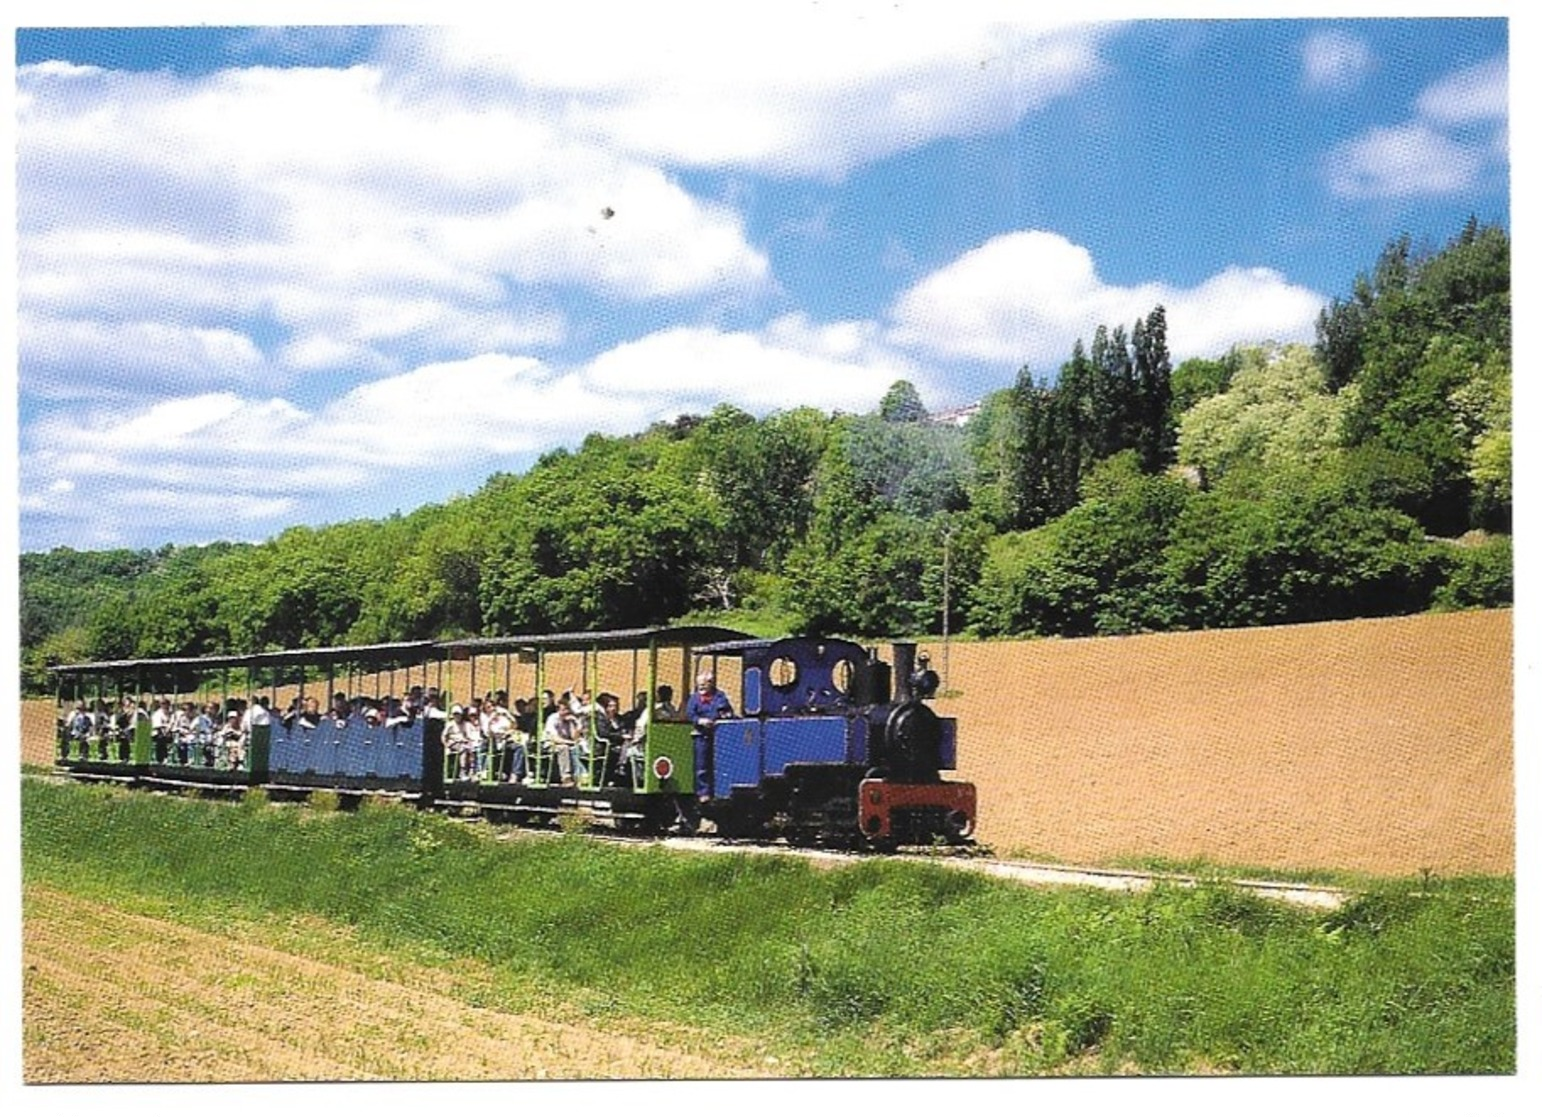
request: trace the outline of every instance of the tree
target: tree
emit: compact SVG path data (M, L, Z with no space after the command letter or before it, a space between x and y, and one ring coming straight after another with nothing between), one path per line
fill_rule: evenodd
M1172 399L1170 409L1170 420L1176 428L1181 422L1182 416L1200 401L1227 391L1241 363L1239 347L1235 347L1220 359L1188 358L1173 370L1171 381Z
M1363 502L1334 472L1297 467L1275 471L1259 497L1220 491L1194 495L1178 519L1162 561L1181 626L1196 628L1291 623L1414 612L1427 607L1440 571L1417 523L1398 512Z
M758 422L741 411L731 415L720 408L693 434L692 445L702 458L698 469L693 459L666 467L679 469L681 477L696 471L720 509L725 550L718 565L728 570L766 569L779 561L794 542L806 533L813 511L814 476L830 438L831 420L810 407L775 413Z
M1237 367L1227 391L1196 402L1182 417L1177 444L1180 463L1197 468L1208 485L1217 483L1240 470L1267 471L1290 465L1319 464L1344 445L1343 418L1356 398L1353 390L1334 396L1327 391L1323 372L1314 352L1303 345L1268 345L1235 350Z
M1504 480L1491 469L1504 459L1506 421L1496 418L1480 429L1471 422L1473 384L1495 391L1495 368L1509 376L1510 325L1509 237L1502 228L1472 222L1438 253L1413 253L1406 237L1387 246L1365 291L1354 381L1360 393L1346 417L1346 436L1350 446L1375 451L1381 461L1397 461L1396 474L1407 479L1422 476L1420 485L1395 492L1396 506L1419 519L1432 534L1452 535L1475 523L1508 524L1508 499L1502 496ZM1474 471L1478 442L1484 441L1481 491Z
M1090 454L1085 456L1084 466L1090 469L1091 463L1137 445L1139 414L1137 373L1124 327L1117 324L1111 331L1101 324L1095 331L1090 357L1091 373L1085 392L1089 402L1082 406L1088 417L1088 431L1090 438ZM1072 349L1074 363L1080 342Z
M957 427L930 424L892 423L867 417L854 417L843 422L840 438L832 444L833 452L845 452L852 466L852 482L863 497L907 514L923 518L942 510L962 508L967 502L970 464L965 433Z
M1125 633L1171 627L1173 606L1161 573L1162 555L1176 520L1191 492L1186 484L1164 476L1143 474L1135 451L1126 451L1098 465L1084 485L1085 498L1068 513L1033 531L998 537L989 544L968 614L983 634L1030 633L1072 636Z
M911 423L923 421L928 418L928 412L921 400L918 391L910 381L902 379L892 385L881 401L878 414L883 421L891 423Z
M1138 453L1142 469L1148 473L1156 473L1172 463L1176 438L1171 411L1172 392L1171 383L1172 369L1166 342L1165 309L1159 304L1142 320L1136 320L1132 339L1136 394L1133 417L1135 430L1133 446Z
M963 618L959 589L977 578L986 533L977 520L941 515L925 519L885 510L855 533L836 540L812 540L788 556L783 592L797 629L810 632L885 635L933 633L940 630L943 590L942 574L944 535L949 549L951 625Z
M971 489L971 504L999 530L1024 530L1043 523L1074 503L1074 482L1064 480L1064 442L1053 388L1035 380L1026 365L1019 373L1014 387L988 397L966 431L975 467L975 480Z
M508 502L505 513L490 516L481 586L483 622L495 632L555 631L597 627L627 627L658 623L687 611L704 572L719 561L721 520L700 478L687 479L671 468L658 468L672 442L664 438L618 439L590 436L579 453L537 466L500 498Z

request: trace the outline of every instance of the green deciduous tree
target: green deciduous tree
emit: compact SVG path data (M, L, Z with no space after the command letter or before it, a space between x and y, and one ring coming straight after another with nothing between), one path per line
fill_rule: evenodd
M1480 430L1471 423L1473 385L1492 393L1497 380L1509 377L1510 325L1509 237L1500 227L1481 227L1474 221L1439 252L1412 252L1406 238L1387 247L1369 284L1353 379L1360 392L1345 421L1349 445L1376 449L1385 458L1406 459L1395 472L1403 478L1421 477L1420 485L1395 492L1396 504L1437 534L1456 535L1473 523L1508 523L1509 506L1494 468L1503 457L1504 427L1490 424Z
M1126 451L1099 465L1086 482L1084 499L1067 514L1035 530L998 537L989 544L969 613L972 623L984 634L1029 633L1068 635L1115 634L1170 627L1172 608L1161 573L1161 558L1171 532L1191 492L1183 482L1141 472L1136 452Z
M1199 401L1182 416L1178 438L1178 461L1198 469L1207 483L1215 483L1240 469L1267 470L1320 463L1343 447L1343 420L1355 397L1353 390L1336 396L1327 391L1324 374L1313 352L1304 345L1267 346L1236 350L1236 367L1227 390Z
M924 421L929 415L917 390L910 381L901 379L893 384L880 403L878 414L882 421L910 423Z

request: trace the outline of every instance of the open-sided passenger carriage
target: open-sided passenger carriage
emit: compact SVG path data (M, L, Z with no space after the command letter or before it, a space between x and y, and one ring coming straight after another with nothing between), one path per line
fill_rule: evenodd
M677 626L596 632L475 638L446 642L441 646L467 696L492 686L508 694L539 698L548 689L558 697L570 690L594 702L606 691L618 695L622 709L633 713L640 695L649 711L640 728L619 749L598 737L593 718L586 720L572 786L562 785L556 758L546 743L539 710L532 739L522 742L525 760L521 779L510 779L496 756L489 756L472 781L454 779L447 759L425 784L424 795L455 805L475 804L486 813L530 821L576 811L613 822L619 830L658 830L674 824L687 810L694 773L691 728L676 714L660 713L657 702L661 685L670 688L680 707L689 693L701 646L745 637L742 632L715 626Z

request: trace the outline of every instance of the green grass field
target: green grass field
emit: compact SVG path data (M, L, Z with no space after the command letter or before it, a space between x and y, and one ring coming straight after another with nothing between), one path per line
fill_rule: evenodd
M475 960L495 977L473 993L477 1004L523 1012L550 1000L603 1022L608 1015L682 1022L770 1044L794 1065L820 1075L1200 1073L1513 1073L1516 1059L1514 898L1511 878L1380 882L1332 915L1285 907L1218 884L1125 896L1081 889L1038 890L922 863L879 860L834 869L753 853L704 856L653 846L615 846L567 833L499 840L492 830L394 805L367 805L354 813L267 804L260 795L232 805L25 779L22 796L24 877L101 898L153 905L173 918L204 926L299 914L334 921L385 951L454 973L458 962Z

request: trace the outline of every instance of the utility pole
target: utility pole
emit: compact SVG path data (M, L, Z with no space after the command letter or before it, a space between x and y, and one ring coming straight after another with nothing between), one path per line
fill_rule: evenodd
M943 588L942 611L943 662L942 679L942 689L945 693L950 689L949 674L950 644L950 544L955 527L950 523L943 533Z

